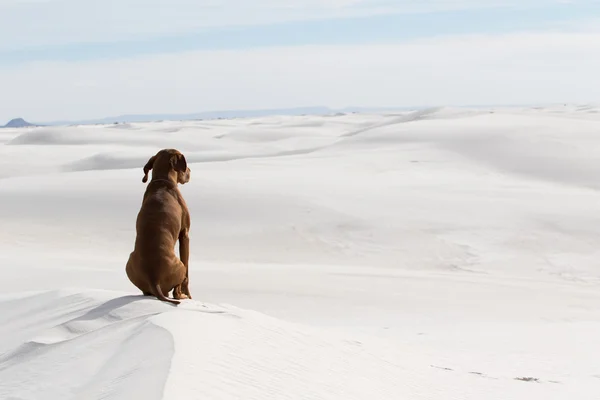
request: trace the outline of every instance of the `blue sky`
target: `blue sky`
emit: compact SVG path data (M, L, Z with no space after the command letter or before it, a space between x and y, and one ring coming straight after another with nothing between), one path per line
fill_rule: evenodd
M266 18L264 23L244 24L238 25L224 21L222 26L198 26L179 33L177 29L160 31L124 32L116 38L109 34L77 40L80 27L54 26L49 30L71 30L69 40L64 40L60 34L53 40L47 40L46 32L41 30L38 40L34 37L19 45L19 33L11 35L7 32L6 39L13 35L9 45L0 46L0 60L2 64L27 62L39 60L86 60L102 58L119 58L145 54L170 53L195 50L242 49L269 46L289 46L323 44L338 45L374 43L390 43L414 39L473 33L495 34L519 31L577 30L577 23L600 16L600 2L591 1L574 3L548 1L544 2L524 2L519 5L486 5L484 0L478 5L460 7L441 4L436 6L432 4L429 13L426 9L404 12L400 9L392 9L387 13L365 11L366 16L356 16L354 12L338 17L324 15L321 19L307 15L305 20L294 20L283 22L270 21ZM50 1L42 2L29 1L22 4L24 10L19 10L18 16L26 18L28 13L32 13L32 19L14 31L20 32L30 24L34 26L36 17L45 19L40 5L50 5L61 14L70 2ZM102 23L107 31L111 30L110 21L115 17L109 14L107 20ZM3 17L6 27L11 19L11 8ZM202 8L191 7L192 11L202 14ZM143 14L137 14L132 20L145 18ZM176 25L177 21L161 21ZM162 18L158 15L158 24Z
M554 68L552 82L566 72L565 53L571 58L572 65L583 64L580 73L596 68L596 35L600 34L600 2L588 0L572 1L534 0L511 1L465 0L277 0L168 0L0 0L0 74L0 85L16 91L0 99L0 117L8 118L17 113L43 119L98 117L111 113L191 112L211 109L319 105L343 106L344 99L354 105L407 106L420 102L466 104L515 102L516 97L502 95L501 79L511 79L505 72L510 71L518 81L524 77L512 64L503 70L499 67L504 62L487 49L485 37L502 51L512 50L519 54L524 73L532 73L530 62ZM409 97L391 95L382 88L378 97L369 87L369 68L386 71L393 80L392 65L405 75L432 67L427 62L443 63L452 48L467 52L464 68L452 60L452 70L444 72L448 79L462 79L473 84L472 63L479 63L498 84L496 96L456 89L455 102L449 88L436 98L435 92L441 92L424 76L419 88L431 92L430 96L418 96L412 104ZM300 80L336 79L348 74L369 99L359 93L343 97L323 88L308 94L296 80L290 68L296 69ZM591 101L600 97L597 83L587 87L572 84L572 93L560 84L551 100L562 101ZM177 66L184 61L198 64L198 71L210 72L223 85L198 85L193 68L182 70ZM546 95L535 96L535 88L528 85L522 97L523 102L548 100ZM155 101L146 94L142 100L135 95L142 85L154 85ZM209 94L215 101L195 100L193 95L198 89L214 91ZM248 90L230 101L221 98L221 87L230 92ZM292 53L306 54L296 65L282 61ZM355 61L362 54L371 56L367 71ZM110 106L99 101L116 92L123 91L121 98L111 98ZM415 52L405 63L395 50ZM39 94L39 101L20 95L18 91ZM286 67L285 80L271 74ZM165 96L177 96L176 105L160 99ZM342 66L354 72L335 74ZM259 80L265 93L251 83ZM480 49L489 59L477 59ZM528 42L532 55L521 47ZM234 77L238 87L226 84ZM56 93L57 88L65 89L63 97ZM471 42L470 54L463 46ZM552 42L559 44L552 55ZM138 85L140 75L148 79ZM181 75L187 74L188 88ZM303 61L312 66L303 70ZM218 62L227 62L219 69Z

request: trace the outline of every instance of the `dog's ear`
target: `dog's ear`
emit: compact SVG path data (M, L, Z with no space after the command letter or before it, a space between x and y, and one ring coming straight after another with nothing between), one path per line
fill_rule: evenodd
M179 153L177 154L172 155L171 160L171 164L173 168L175 171L184 172L187 170L187 163L185 158L183 154Z
M143 169L144 173L144 175L142 181L142 182L146 183L148 179L148 175L149 171L153 168L153 165L156 159L156 156L152 156L148 161L144 167Z

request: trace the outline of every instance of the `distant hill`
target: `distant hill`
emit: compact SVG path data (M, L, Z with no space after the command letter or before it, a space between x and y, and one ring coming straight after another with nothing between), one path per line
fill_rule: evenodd
M137 123L163 121L180 121L226 119L243 118L253 118L275 116L325 115L334 115L350 113L382 113L412 111L430 108L436 105L425 106L421 105L408 107L404 106L394 107L357 107L331 108L324 106L319 106L273 109L248 109L208 111L195 113L177 114L130 114L86 120L63 120L31 124L21 118L13 119L5 127L52 126L85 125L122 123ZM531 107L536 106L531 104L497 105L459 105L455 107L478 108L501 107Z
M170 120L201 120L218 119L245 118L273 116L322 115L340 113L399 110L405 109L401 107L391 108L373 108L351 107L340 109L333 109L326 107L320 107L305 107L282 109L237 110L210 111L197 113L183 114L153 114L125 115L96 119L73 121L56 121L44 123L47 125L84 125L101 124L124 123L147 122Z
M22 118L16 118L9 121L5 126L4 124L4 128L17 128L28 127L37 126L26 121Z

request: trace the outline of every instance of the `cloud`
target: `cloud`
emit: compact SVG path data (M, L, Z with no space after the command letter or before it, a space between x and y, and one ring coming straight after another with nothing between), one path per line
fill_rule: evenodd
M28 47L81 43L144 39L163 36L183 34L224 27L267 24L323 18L363 17L385 13L416 13L492 7L532 7L559 4L560 0L344 0L138 0L0 0L0 35L4 40L0 41L0 51L16 50ZM591 0L578 0L583 4Z
M565 31L576 32L591 32L600 33L600 17L588 16L590 17L581 18L574 21L572 20L558 22L551 25L553 28L558 29Z
M288 107L303 105L411 106L416 105L506 104L597 101L600 85L597 74L600 69L600 33L546 33L485 36L462 36L385 45L311 46L279 47L231 51L200 51L177 54L148 56L117 60L76 62L47 62L0 68L0 85L3 89L0 104L3 119L21 116L39 122L51 120L91 118L125 113L186 112L221 109Z

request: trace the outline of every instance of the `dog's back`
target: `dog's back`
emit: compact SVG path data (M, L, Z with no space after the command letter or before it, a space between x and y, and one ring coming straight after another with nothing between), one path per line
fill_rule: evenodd
M168 268L173 257L176 257L174 250L175 245L181 230L183 210L179 200L177 187L169 187L172 183L166 182L155 182L148 186L136 221L136 240L134 250L139 255L140 267L150 274L156 273L160 269Z

